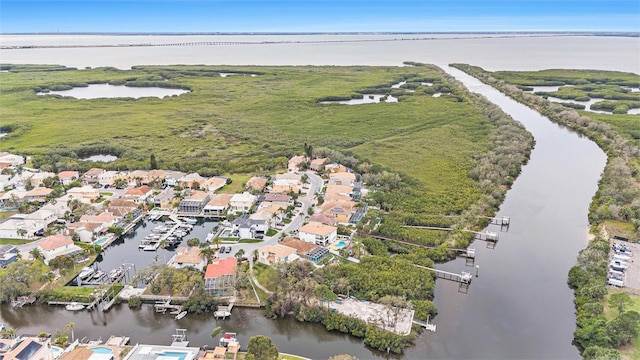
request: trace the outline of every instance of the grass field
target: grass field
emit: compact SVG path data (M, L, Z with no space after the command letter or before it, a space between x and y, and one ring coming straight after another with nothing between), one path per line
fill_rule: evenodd
M33 166L53 171L74 169L85 170L98 164L83 162L78 159L96 153L117 155L119 160L99 166L115 169L150 168L150 154L155 154L159 168L199 172L202 176L230 175L233 181L222 192L236 192L251 174L268 174L286 167L287 157L302 152L304 143L340 151L399 174L405 179L412 179L413 195L397 199L394 208L415 213L447 214L461 212L480 197L480 188L468 176L476 153L485 152L494 127L467 97L466 93L444 78L439 69L430 66L382 67L220 67L204 66L147 66L126 70L100 68L87 70L43 71L41 67L21 66L18 70L0 74L0 129L11 132L0 141L0 149L33 156ZM36 90L62 88L93 83L127 83L134 85L150 85L187 88L192 92L170 98L112 99L80 100L56 95L38 96ZM319 104L320 100L333 98L346 99L370 93L392 93L400 102L359 105ZM256 76L219 76L220 71L258 74ZM404 80L407 91L390 86ZM437 99L431 95L436 91L445 94Z
M619 349L622 354L624 359L640 360L640 334L633 340L633 344L624 347ZM619 292L619 290L610 290L607 296L604 301L605 307L605 314L608 320L615 318L618 314L617 309L608 306L608 299L610 295L616 292ZM631 296L632 303L627 307L625 311L635 311L640 313L640 297L635 296Z

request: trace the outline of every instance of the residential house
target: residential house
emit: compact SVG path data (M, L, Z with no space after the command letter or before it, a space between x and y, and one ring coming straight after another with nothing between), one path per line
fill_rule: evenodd
M205 183L206 179L198 174L199 173L190 173L180 178L180 186L184 188L190 188L196 190L198 190L204 188Z
M328 185L344 185L353 187L355 184L356 180L356 176L354 173L344 172L341 172L337 173L331 173L329 174L329 178Z
M96 168L92 168L85 172L85 173L82 178L82 182L86 185L92 185L98 183L99 176L105 171L104 169Z
M326 225L321 223L310 222L299 229L299 238L304 241L312 243L323 246L333 243L337 238L337 228L333 226Z
M18 208L25 200L26 202L25 196L26 198L27 191L23 189L13 189L0 196L0 207L8 210Z
M41 227L44 229L56 221L58 218L54 212L49 210L40 209L30 214L16 214L11 217L11 219L23 220L32 221L36 223L37 227Z
M230 211L233 213L248 213L253 205L256 203L257 197L253 195L248 192L244 192L241 194L234 194L230 201Z
M211 197L209 193L204 191L194 190L190 194L180 201L179 208L178 212L184 214L191 214L196 215L201 213L205 206L209 201Z
M356 203L352 201L331 201L329 202L324 202L320 207L318 212L327 215L332 216L336 218L337 223L349 224L351 217L353 214Z
M261 192L264 190L268 182L268 179L264 177L254 177L256 176L252 177L246 182L245 187L247 190L251 190Z
M31 186L35 187L44 186L43 181L44 183L44 179L57 176L55 175L57 174L50 172L39 172L34 174L31 176L30 181Z
M79 180L79 172L77 171L63 171L58 174L58 178L61 183L61 184L66 186L74 182Z
M50 195L51 194L53 190L45 187L36 187L31 190L27 191L25 195L25 200L30 201L46 202L46 197Z
M224 215L229 208L231 199L235 194L217 194L212 196L209 202L205 206L203 210L205 216L210 216L219 217Z
M111 201L108 206L105 210L111 213L116 217L121 218L125 218L131 213L131 217L135 218L141 214L141 211L138 206L135 202L127 200L120 198ZM116 222L115 226L119 226Z
M153 189L148 186L144 185L139 187L133 188L128 188L125 190L124 199L131 201L137 204L142 204L146 203L148 199L150 199L153 194Z
M16 247L12 245L0 245L0 268L6 268L7 265L18 260L18 251Z
M235 293L235 287L237 263L237 259L234 257L230 257L225 259L215 259L207 266L204 277L205 285L205 292L210 295L215 296L233 296Z
M46 210L50 211L54 213L57 219L63 219L69 212L70 214L70 209L68 206L66 201L56 201L54 202L50 202L44 205L39 209L42 210Z
M12 175L6 174L0 174L0 192L3 188L4 190L7 186L7 185L12 177ZM0 170L1 172L1 167Z
M186 173L178 171L166 171L165 180L166 185L173 187L181 185L180 184L180 179L184 177Z
M175 193L174 188L168 187L154 197L154 207L162 209L166 209L168 210L173 208L174 199L175 197Z
M256 233L253 235L260 235L264 236L268 231L273 224L274 220L273 213L264 211L260 212L256 212L249 215L249 219L253 221L256 227Z
M159 184L163 183L164 182L167 175L167 171L159 169L153 169L148 172L148 176L149 182L155 182Z
M86 200L90 202L95 200L100 197L99 189L96 189L90 186L85 186L81 187L75 187L67 190L65 194L70 195L75 199L82 199Z
M335 226L337 223L335 216L327 214L318 213L311 216L309 219L310 222L316 222L321 223L332 226Z
M253 213L252 216L259 214L265 214L265 218L270 222L270 226L274 226L274 222L279 222L283 220L286 211L286 207L280 204L276 204L266 201L262 201L258 206L254 215Z
M319 158L311 160L309 168L315 171L320 171L324 170L325 163L326 164L330 162L331 161L327 158Z
M34 336L19 336L12 339L8 337L0 339L0 356L2 356L4 360L34 360L55 359L57 353L52 350L51 337L42 338Z
M176 268L192 267L201 271L203 270L206 264L206 260L204 256L202 256L199 247L194 247L188 248L180 247L176 249L176 253L173 258L169 262L169 266Z
M324 257L329 254L329 250L327 248L316 245L315 244L290 237L286 237L278 244L285 246L296 249L297 254L298 256L313 262L316 263Z
M23 165L25 162L24 156L16 155L6 152L0 152L0 162L5 163L9 163L13 166L16 166Z
M263 196L263 201L269 202L274 204L284 206L282 207L286 208L295 204L292 197L284 193L268 193Z
M222 188L227 184L228 178L224 177L212 177L208 179L207 179L204 184L204 188L208 191L213 193L214 192Z
M296 155L298 156L293 156L288 162L288 172L296 172L299 170L299 166L308 160L307 159L306 157L301 155Z
M116 171L104 171L98 175L98 183L103 187L108 187L113 186L114 182L120 177L125 177L120 173Z
M104 229L101 223L92 223L84 222L78 221L80 222L76 222L68 224L67 227L70 235L76 235L78 240L85 243L91 243L102 233Z
M72 239L70 236L60 235L53 235L46 238L38 244L37 248L39 249L44 258L45 265L48 265L51 260L59 256L66 255L77 252L82 250L81 248L74 244Z
M325 202L338 201L352 201L351 195L353 190L353 186L343 185L327 185L325 192L324 199Z
M109 227L114 226L120 219L111 213L105 211L97 215L83 215L79 220L80 223L87 224L97 224L97 227L90 226L91 230L94 235L105 233L108 231ZM85 227L86 231L90 228Z
M267 265L275 265L281 263L289 263L299 258L297 254L297 249L278 244L275 245L270 245L264 246L258 249L258 262Z
M1 223L0 224L0 238L25 239L30 239L35 237L37 233L40 233L44 231L44 226L42 222L40 222L28 219L19 219L11 218Z
M36 173L26 170L16 174L7 182L6 187L13 188L24 188L28 186L26 185L30 185L30 181L31 177Z
M232 228L234 236L238 236L240 238L255 238L259 236L263 237L265 233L269 230L269 225L267 220L261 219L252 219L246 214L239 217L232 222Z
M343 165L336 163L332 163L330 164L326 164L324 168L325 172L329 173L346 172L349 170Z
M302 176L298 174L294 173L288 173L284 174L279 174L274 177L272 187L272 193L286 193L293 192L298 193L302 188L302 182L301 180Z
M148 185L150 181L149 175L149 171L143 170L135 170L128 173L127 178L128 181L130 187L140 187L144 185Z

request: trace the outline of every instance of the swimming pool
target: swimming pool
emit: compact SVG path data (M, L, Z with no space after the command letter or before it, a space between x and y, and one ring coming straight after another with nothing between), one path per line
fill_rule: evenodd
M52 345L51 350L53 354L53 358L55 359L59 357L63 351L63 349L61 347L53 346Z
M339 250L346 246L346 242L344 241L339 241L339 242L331 246L334 250Z
M107 240L107 238L105 237L99 239L94 242L94 245L100 245L104 244Z
M95 353L102 354L109 354L113 353L112 349L111 349L107 347L93 347L95 348L90 348L91 351Z
M184 360L186 357L188 353L184 352L177 352L169 351L165 351L161 353L159 353L156 355L163 356L177 358L180 360Z

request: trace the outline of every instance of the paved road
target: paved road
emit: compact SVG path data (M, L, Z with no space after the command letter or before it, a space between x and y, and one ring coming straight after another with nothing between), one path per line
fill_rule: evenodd
M241 243L232 245L232 252L218 255L221 258L226 258L232 256L241 249L243 249L246 257L250 256L254 250L267 245L273 245L277 243L282 232L289 233L300 228L304 222L307 213L307 209L315 204L316 200L315 195L323 188L323 181L321 177L312 172L306 172L309 180L310 186L307 194L298 198L298 202L302 203L302 207L297 215L293 217L292 221L283 228L283 229L273 236L265 238L262 242L256 243ZM221 245L226 247L230 245Z

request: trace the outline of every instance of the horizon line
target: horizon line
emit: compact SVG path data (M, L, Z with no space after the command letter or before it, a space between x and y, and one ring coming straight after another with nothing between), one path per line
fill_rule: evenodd
M631 30L625 31L607 30L609 31L599 30L592 31L588 30L515 30L511 31L505 30L494 31L488 30L481 30L477 31L346 31L342 32L338 31L314 31L310 32L300 31L236 31L214 32L164 31L141 31L129 32L107 31L84 31L58 32L54 31L32 32L0 32L0 35L383 35L406 34L581 34L604 35L615 35L640 36L640 32Z

